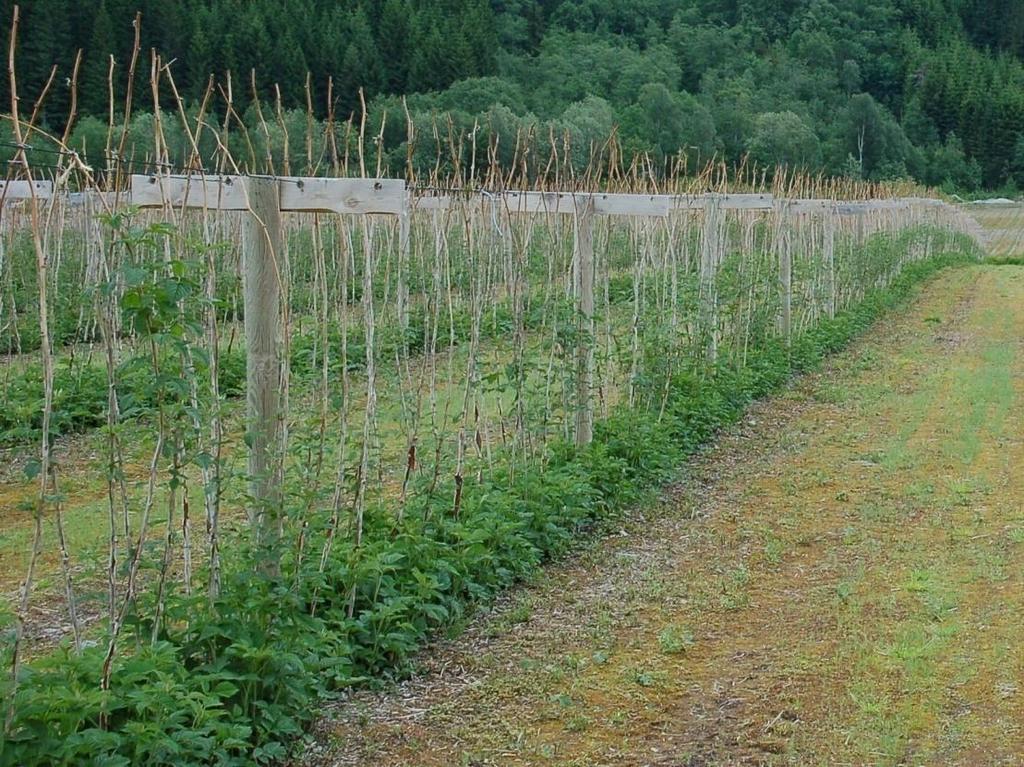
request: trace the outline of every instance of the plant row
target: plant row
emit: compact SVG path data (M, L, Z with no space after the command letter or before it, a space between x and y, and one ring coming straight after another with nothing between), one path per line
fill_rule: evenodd
M560 441L550 444L543 459L513 473L494 466L479 483L466 483L459 505L451 504L458 479L449 477L412 495L400 516L386 500L375 501L366 510L361 542L341 538L323 547L331 527L329 509L316 510L303 547L281 552L281 574L271 575L251 565L252 552L240 546L227 555L223 590L216 599L174 591L166 599L164 618L153 642L150 597L140 596L128 615L128 636L115 660L109 690L98 686L107 645L103 641L77 652L68 646L23 666L16 694L3 690L13 716L8 736L0 747L0 765L115 765L268 764L286 758L311 723L319 702L334 691L403 671L415 650L439 629L460 622L467 613L570 547L579 537L637 501L646 490L672 477L683 460L744 412L751 402L785 385L794 373L809 369L845 345L912 293L915 285L944 267L963 262L967 254L948 252L909 266L886 288L869 291L858 304L798 335L789 349L778 339L768 339L747 353L742 367L728 362L673 371L664 408L636 411L621 406L597 424L594 442L581 450ZM285 513L308 519L297 494L285 501Z

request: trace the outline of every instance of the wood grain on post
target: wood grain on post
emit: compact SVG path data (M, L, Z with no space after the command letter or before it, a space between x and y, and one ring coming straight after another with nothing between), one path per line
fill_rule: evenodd
M722 252L724 248L724 214L720 196L712 195L708 199L704 212L704 219L701 242L700 284L699 295L699 312L701 331L707 334L708 358L711 362L716 362L718 353L718 269L722 259Z
M277 465L280 429L280 298L281 292L279 259L283 251L279 183L272 179L250 178L245 181L250 212L245 218L242 230L242 255L244 306L244 326L247 354L247 426L252 504L248 514L258 542L264 549L276 546L280 533L280 475ZM276 571L276 562L268 561L267 570Z
M407 332L409 328L408 309L408 288L406 274L410 257L411 229L411 201L406 194L405 203L402 211L399 215L399 247L397 267L397 284L396 295L397 317L402 334L402 342L403 346L408 343Z
M792 236L788 229L784 228L781 241L781 247L779 253L781 316L781 330L787 349L791 347L792 342Z
M837 288L835 258L835 245L836 215L835 211L830 209L826 212L824 222L824 241L823 245L827 271L827 285L828 297L827 311L829 319L834 319L837 311Z
M577 342L577 389L576 444L581 447L590 444L593 439L593 422L594 418L593 401L594 355L594 273L595 269L593 241L594 215L594 202L592 198L580 203L575 220L575 286L578 303L580 333Z

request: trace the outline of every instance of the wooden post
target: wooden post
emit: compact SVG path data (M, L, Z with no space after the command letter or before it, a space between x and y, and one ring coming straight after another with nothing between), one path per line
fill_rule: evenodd
M406 334L409 328L408 311L408 290L406 272L408 268L410 249L411 201L407 193L402 211L399 215L399 249L397 261L397 287L396 291L397 315L399 326L403 334L403 347L408 341Z
M704 212L700 270L699 311L701 331L707 334L708 358L713 364L717 359L718 347L718 303L717 274L724 244L722 240L723 216L722 204L718 195L709 196Z
M792 236L788 229L783 228L779 256L781 311L781 330L787 349L792 346Z
M576 445L583 446L590 444L593 438L593 424L594 332L594 276L595 269L593 243L594 215L594 204L592 198L581 204L575 219L575 288L578 304L580 334L577 343L577 388Z
M251 178L245 181L250 212L246 215L242 230L242 257L244 304L244 326L247 354L247 437L249 448L248 468L251 479L250 491L252 498L249 517L261 549L276 546L280 535L280 473L277 466L280 429L280 298L281 292L279 259L283 251L279 182L273 179ZM276 560L266 562L267 571L278 572Z
M835 244L836 212L833 207L825 211L824 218L824 252L827 271L827 288L828 292L827 301L827 312L830 319L835 317L837 309L837 288L835 262Z

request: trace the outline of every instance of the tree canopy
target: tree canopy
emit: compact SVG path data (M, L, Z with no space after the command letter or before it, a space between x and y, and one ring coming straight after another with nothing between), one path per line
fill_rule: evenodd
M321 119L330 110L343 120L359 109L358 88L364 88L372 114L392 113L387 161L405 163L404 107L395 97L406 96L413 124L427 127L443 113L458 127L496 135L533 127L537 136L569 135L582 158L615 130L626 151L644 152L661 168L675 159L780 162L818 171L877 179L904 177L961 187L1015 185L1024 179L1024 5L1017 0L414 0L74 0L33 0L23 3L18 77L23 101L35 98L55 64L58 72L42 117L48 128L62 129L70 101L69 79L76 51L84 51L78 86L80 114L106 121L111 81L116 99L123 99L137 13L141 13L139 75L133 96L139 109L153 110L148 78L148 51L160 52L187 104L198 105L212 77L221 82L230 70L235 92L249 96L252 72L261 97L271 98L278 85L284 109L304 109L308 99ZM80 146L95 145L96 123L83 121L74 134ZM9 27L13 0L1 0L0 24Z

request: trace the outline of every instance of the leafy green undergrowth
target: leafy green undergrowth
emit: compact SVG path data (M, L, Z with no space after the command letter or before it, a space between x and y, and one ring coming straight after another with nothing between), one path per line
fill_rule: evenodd
M54 398L50 427L51 438L83 432L106 423L108 400L107 372L99 358L83 360L63 355L55 371ZM19 366L8 373L0 388L0 446L25 444L40 439L44 396L42 367L37 361ZM405 331L394 322L381 324L376 344L376 358L380 361L394 360L397 355L422 355L428 344L428 332L423 313L413 313ZM119 411L123 417L151 415L155 408L156 401L147 376L128 365L121 365L115 373L119 395ZM292 339L290 362L292 376L300 382L318 379L323 363L323 339L318 329L306 327ZM244 349L236 345L221 351L218 357L219 392L228 397L239 397L244 391L246 356ZM481 319L480 338L491 339L511 335L515 326L511 310L503 303L491 308ZM439 332L444 344L463 345L470 339L473 321L467 310L460 309L449 314ZM350 372L364 370L366 362L365 329L355 322L347 329L345 365ZM539 306L523 314L524 328L535 329L556 319L562 328L571 328L572 306L566 301L554 306L547 317ZM341 328L333 322L326 332L327 349L341 349ZM328 373L334 377L342 373L343 359L333 352L328 361Z
M670 478L683 459L740 416L751 402L788 383L793 373L810 369L869 327L879 316L906 298L920 281L940 269L965 260L965 256L947 255L908 267L888 289L871 293L860 305L800 335L789 350L776 341L752 352L742 370L722 365L709 373L681 372L674 376L664 414L620 410L596 426L594 444L580 451L565 443L552 448L544 465L504 475L499 471L480 484L467 484L458 517L452 513L453 480L411 495L400 522L385 506L368 509L362 547L338 540L322 568L318 556L285 555L285 577L274 578L255 572L241 550L226 569L224 592L212 605L201 596L172 595L156 643L146 616L155 613L143 598L129 619L107 692L98 689L106 644L86 647L78 654L67 646L24 667L14 696L6 679L3 693L13 715L8 735L0 747L0 765L84 764L115 765L267 764L285 758L314 717L318 701L335 690L401 671L415 650L438 629L459 622L471 608L536 571L544 561L566 550L582 532L639 500L647 489Z
M54 394L50 426L51 438L85 431L106 424L109 390L106 370L97 363L75 364L69 360L54 370ZM38 362L23 366L7 380L0 415L0 445L26 444L40 439L44 398L42 367ZM156 405L156 397L148 372L137 366L122 365L117 371L119 411L123 419L152 414ZM236 397L244 391L245 373L245 354L236 351L221 356L218 371L220 391L227 396Z

